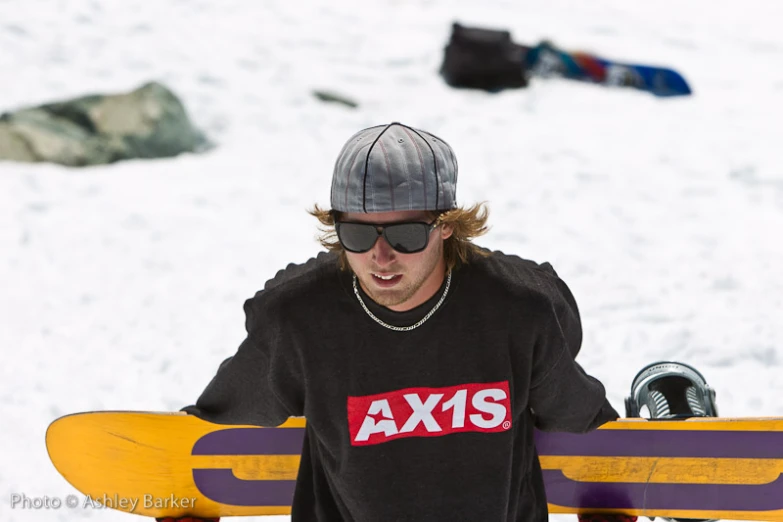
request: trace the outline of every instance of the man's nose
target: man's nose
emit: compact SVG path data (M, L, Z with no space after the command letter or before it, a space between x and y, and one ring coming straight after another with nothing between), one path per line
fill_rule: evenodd
M373 258L376 263L380 265L388 264L394 260L395 252L383 236L380 235L373 248Z

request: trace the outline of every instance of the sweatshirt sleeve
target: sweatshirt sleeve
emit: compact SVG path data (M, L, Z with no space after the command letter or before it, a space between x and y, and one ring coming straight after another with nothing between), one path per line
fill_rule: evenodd
M581 348L582 330L576 302L564 282L556 277L555 291L550 296L551 300L543 311L542 326L538 333L534 348L531 387L529 404L535 419L536 427L544 431L561 431L583 433L594 429L608 421L616 420L620 416L607 400L604 386L601 382L586 373L575 359Z
M280 425L290 417L304 415L304 393L300 368L294 348L286 343L281 331L281 325L272 312L273 307L267 304L263 291L245 303L247 336L234 355L223 361L214 377L194 405L186 406L181 410L217 424L245 424L271 427Z

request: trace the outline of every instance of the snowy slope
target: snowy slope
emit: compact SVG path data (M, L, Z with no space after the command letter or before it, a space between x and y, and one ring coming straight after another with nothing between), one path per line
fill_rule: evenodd
M196 399L222 359L232 353L244 336L242 304L286 263L304 261L317 251L315 221L304 212L315 201L327 206L332 164L343 141L359 128L395 120L432 131L452 143L460 163L460 202L489 201L493 228L482 244L553 264L574 291L583 313L585 340L580 362L604 382L618 410L636 371L652 360L677 359L696 365L716 389L721 415L783 415L779 374L783 353L783 163L779 150L783 106L783 37L779 30L783 4L763 1L657 2L647 5L609 0L588 3L486 1L303 2L46 0L23 2L0 1L0 111L90 92L127 90L152 79L163 81L182 97L193 119L219 144L210 154L77 170L53 166L0 163L0 348L0 409L0 509L6 522L42 520L130 520L128 515L111 511L10 509L10 495L64 497L73 491L48 462L43 439L48 422L68 412L103 409L173 410ZM529 88L495 95L449 89L436 74L454 20L511 30L516 41L532 44L545 37L566 48L584 48L618 59L671 66L683 72L695 91L691 98L661 100L642 93L556 80L535 80ZM309 92L317 88L333 89L359 101L358 110L318 102Z

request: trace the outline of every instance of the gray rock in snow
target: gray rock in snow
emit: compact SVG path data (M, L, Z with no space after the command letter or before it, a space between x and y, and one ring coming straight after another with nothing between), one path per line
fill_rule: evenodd
M128 93L105 95L96 94L7 113L0 116L0 161L47 162L76 167L111 163L124 160L173 157L183 153L204 151L211 146L204 134L193 126L182 103L170 90L160 83L150 82Z

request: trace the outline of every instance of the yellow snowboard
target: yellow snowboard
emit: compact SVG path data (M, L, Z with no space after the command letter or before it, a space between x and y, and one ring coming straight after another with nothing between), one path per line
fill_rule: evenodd
M115 412L93 412L64 416L51 423L45 438L51 461L64 478L93 501L112 508L149 517L176 516L222 517L246 515L290 515L306 420L290 419L279 428L213 424L183 413ZM608 423L595 431L584 435L536 432L536 444L543 470L550 513L618 513L651 517L783 521L783 418L744 419L696 418L683 421L652 421L631 418Z
M304 419L291 419L278 428L262 428L254 426L217 425L183 413L118 412L91 412L64 416L54 421L47 430L46 441L50 459L60 474L80 492L107 507L149 517L178 516L220 517L244 515L290 515L294 483L297 475L305 423ZM273 504L232 505L213 500L198 488L208 491L214 481L208 476L211 471L229 472L239 484L267 484L274 489ZM228 436L217 448L210 446L211 437L219 436L221 431ZM252 433L267 432L275 436L256 438L256 444L267 448L254 447ZM200 481L199 470L206 472ZM233 477L226 477L230 487ZM262 453L246 454L257 449ZM270 450L280 452L266 455Z

